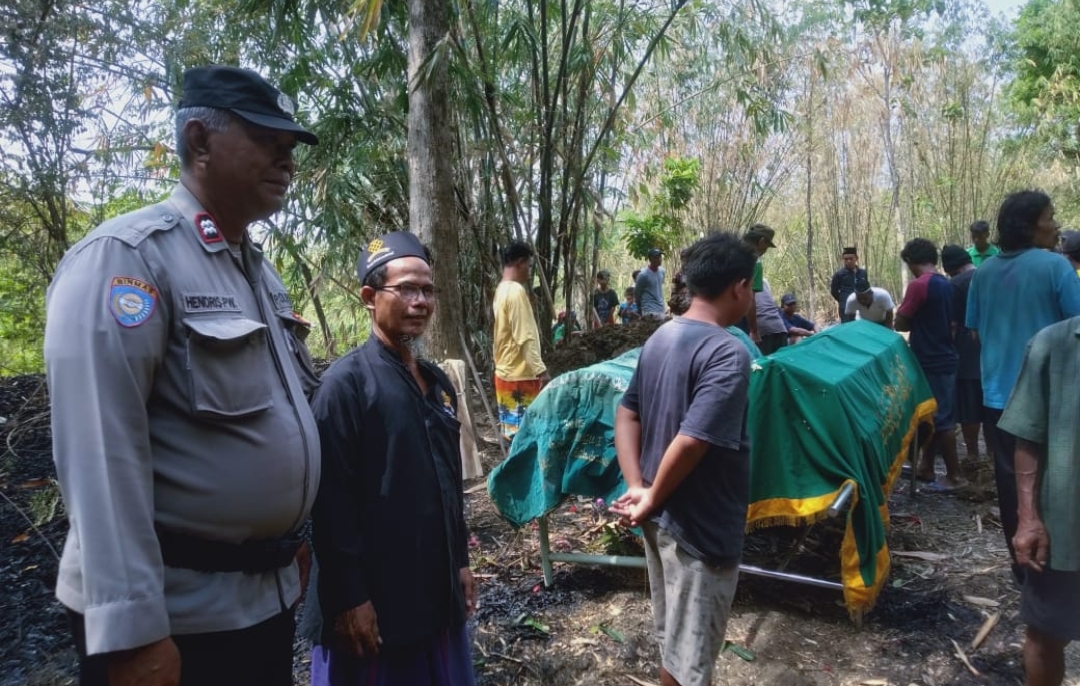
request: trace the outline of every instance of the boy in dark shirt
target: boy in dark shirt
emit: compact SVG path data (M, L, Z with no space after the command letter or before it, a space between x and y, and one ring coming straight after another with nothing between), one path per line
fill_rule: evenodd
M928 489L943 492L952 492L966 485L960 474L955 435L955 400L958 357L952 335L953 306L951 285L945 277L937 273L938 250L928 239L916 238L907 243L900 255L916 279L909 284L895 318L896 331L910 331L909 344L928 381L938 406L934 418L934 434L925 447L917 471L917 477L930 483ZM934 461L938 449L942 454L947 474L940 480L935 478Z
M745 346L724 328L744 317L754 297L751 283L757 256L752 247L731 233L715 233L695 243L689 250L683 271L691 299L687 313L661 326L646 343L638 365L616 414L615 439L618 461L629 490L612 505L612 511L643 529L657 638L662 650L661 686L709 686L714 665L721 648L738 575L749 495L749 441L745 430L751 358Z
M595 316L594 328L615 324L614 315L620 304L616 292L610 288L610 272L602 270L597 273L597 287L592 296L592 302Z

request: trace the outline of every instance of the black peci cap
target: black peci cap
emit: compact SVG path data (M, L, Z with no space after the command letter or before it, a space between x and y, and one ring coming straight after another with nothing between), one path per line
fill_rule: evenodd
M294 100L274 87L257 73L251 70L225 66L211 66L187 69L183 75L182 96L179 107L205 107L228 110L254 124L268 128L294 132L298 140L309 145L318 145L318 138L295 122L296 105Z
M945 245L941 251L941 260L942 266L946 271L950 271L958 269L964 265L972 263L972 259L969 253L963 247L956 245Z
M390 261L404 257L417 257L430 264L428 253L423 244L416 235L405 231L399 231L385 234L369 242L362 250L357 264L357 275L360 283L363 284L368 275L376 269Z

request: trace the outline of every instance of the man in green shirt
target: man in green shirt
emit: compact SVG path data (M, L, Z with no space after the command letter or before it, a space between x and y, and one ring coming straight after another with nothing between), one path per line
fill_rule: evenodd
M1080 415L1080 316L1041 329L1029 343L1021 371L998 426L1016 437L1015 470L1018 499L1018 526L1013 539L1016 561L1024 570L1021 582L1021 618L1028 626L1024 650L1027 686L1060 686L1064 676L1064 648L1070 641L1080 639L1080 478L1080 434L1077 430L1077 419Z
M970 225L970 233L973 245L966 250L971 257L973 265L977 268L982 262L991 257L1000 253L1000 249L989 242L990 230L990 224L984 220L977 220Z
M774 242L775 230L763 224L754 224L748 230L742 239L757 252L758 256L751 282L752 290L755 294L763 291L764 287L763 269L761 259L768 250L776 247ZM758 331L756 305L752 302L750 308L745 318L739 321L736 325L747 333L755 343L761 343L761 337Z

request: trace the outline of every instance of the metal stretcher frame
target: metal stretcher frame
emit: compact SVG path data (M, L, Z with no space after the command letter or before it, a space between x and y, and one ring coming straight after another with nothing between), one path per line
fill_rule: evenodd
M545 586L550 588L553 584L553 562L563 562L575 564L637 568L643 568L647 565L643 556L600 555L577 553L552 553L550 547L548 522L546 514L538 519L538 527L541 562ZM739 569L741 573L835 590L843 591L843 583L777 570L767 569L751 565L740 564ZM839 492L827 511L829 517L835 517L848 509L854 489L852 484L848 482ZM914 497L916 493L915 484L917 441L911 441L908 457L911 464L910 477L910 496ZM791 553L782 565L783 568L805 540L814 525L805 526L802 534L791 549Z

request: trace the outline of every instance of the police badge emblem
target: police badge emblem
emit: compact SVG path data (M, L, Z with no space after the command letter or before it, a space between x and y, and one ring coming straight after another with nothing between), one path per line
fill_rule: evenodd
M277 100L277 105L279 109L291 117L295 115L296 109L292 99L284 93L279 93Z

